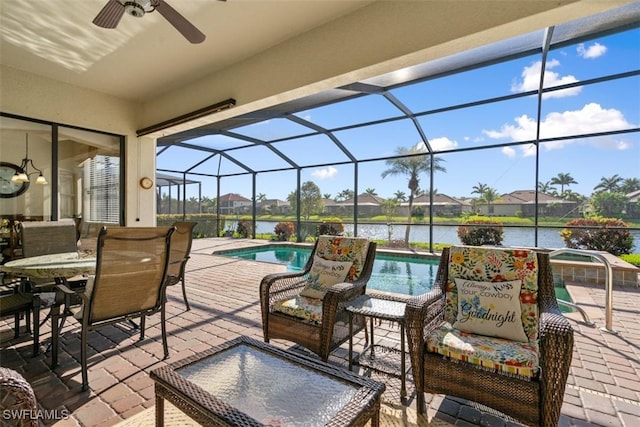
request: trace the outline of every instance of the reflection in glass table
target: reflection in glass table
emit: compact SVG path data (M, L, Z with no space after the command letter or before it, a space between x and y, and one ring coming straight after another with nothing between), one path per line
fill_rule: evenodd
M227 425L284 425L291 426L364 425L370 418L372 427L379 424L380 397L385 388L384 384L354 374L330 365L293 354L247 337L240 337L206 352L153 371L151 375L156 384L156 425L163 425L164 398L199 422Z

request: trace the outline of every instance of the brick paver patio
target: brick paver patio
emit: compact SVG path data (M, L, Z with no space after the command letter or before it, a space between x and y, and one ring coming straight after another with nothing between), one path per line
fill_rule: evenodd
M61 426L109 426L117 424L154 405L153 381L149 378L148 371L191 355L240 335L246 335L262 340L261 322L258 291L260 280L264 275L285 270L285 266L211 255L212 251L242 246L269 243L264 241L221 239L195 239L187 270L187 291L192 310L186 313L179 285L168 290L167 322L170 357L163 361L158 314L148 319L145 341L138 341L138 333L125 324L103 328L89 334L89 391L81 392L79 328L75 321L67 321L62 333L59 365L52 373L49 354L32 357L31 337L23 333L18 340L13 339L12 318L2 319L0 323L0 364L20 372L32 386L42 409L43 424ZM605 292L601 287L569 284L573 299L587 310L596 327L584 325L577 314L568 315L575 330L575 345L571 371L560 420L560 426L583 426L592 425L633 427L640 424L640 290L636 287L615 288L613 298L613 334L600 330L605 324ZM436 419L458 425L506 425L502 419L467 402L441 396L427 396L429 420ZM374 377L387 383L388 388L383 399L386 404L400 408L399 381L380 376ZM330 357L330 362L346 365L346 344ZM40 332L43 349L51 340L50 325L46 324ZM415 393L409 377L407 406L415 409ZM292 342L272 341L275 346L292 349ZM397 334L397 329L389 327L387 334ZM0 426L8 421L0 418Z

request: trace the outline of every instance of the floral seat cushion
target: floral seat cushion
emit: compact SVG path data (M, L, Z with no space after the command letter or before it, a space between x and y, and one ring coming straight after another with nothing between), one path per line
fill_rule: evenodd
M454 359L474 364L484 368L508 373L530 378L536 377L539 369L539 354L537 344L503 339L468 333L452 327L448 322L444 322L441 326L429 335L426 342L427 350Z
M509 283L519 283L519 291L514 299L514 303L519 303L518 312L520 323L525 335L522 340L531 343L537 342L539 317L537 302L538 288L538 271L537 254L534 250L467 246L453 246L450 250L446 296L445 316L444 320L453 325L460 320L459 311L459 297L465 297L459 294L458 283L462 281L500 286ZM496 303L487 298L483 301L483 296L490 293L482 292L472 302L479 305L473 309L478 316L487 315L489 310L495 310ZM468 332L475 332L471 329L464 329ZM490 291L495 292L495 288Z
M342 262L351 262L352 264L346 276L345 281L352 282L360 277L366 258L368 250L369 242L368 238L358 238L322 235L319 237L315 255L326 260Z
M307 297L299 295L293 298L276 302L273 308L274 311L282 313L302 319L312 323L321 323L322 319L322 299Z
M326 275L321 281L323 287L315 286L318 279L314 272L313 264L311 271L307 278L308 283L297 296L286 300L275 302L273 306L273 311L282 313L317 324L322 322L322 299L326 290L335 284L345 282L352 282L358 279L362 272L369 246L369 240L365 238L344 237L338 236L320 235L318 241L314 257L321 258L323 263L328 265L325 269L340 267L349 270L343 275Z

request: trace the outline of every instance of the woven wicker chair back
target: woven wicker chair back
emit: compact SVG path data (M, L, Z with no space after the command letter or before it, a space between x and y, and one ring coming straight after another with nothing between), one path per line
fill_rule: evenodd
M170 257L167 275L177 278L180 278L182 271L182 266L189 256L192 244L193 234L193 230L197 223L195 222L176 222L174 225L176 229L172 236L171 241Z
M99 234L98 243L96 274L89 304L89 322L93 323L126 315L156 310L160 307L164 300L164 282L167 268L169 240L174 227L120 227L110 228L104 227Z
M54 222L25 222L21 223L20 228L23 257L29 257L43 255L77 251L76 226L72 220L63 220Z

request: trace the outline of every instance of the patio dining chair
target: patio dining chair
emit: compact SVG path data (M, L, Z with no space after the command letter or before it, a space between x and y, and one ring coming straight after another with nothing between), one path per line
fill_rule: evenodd
M181 283L183 296L187 312L191 309L186 295L185 274L185 270L188 259L189 261L193 237L193 230L198 222L174 222L176 229L172 236L171 241L170 259L167 274L167 285L170 286Z
M37 221L21 222L20 227L20 236L22 247L22 253L24 257L33 257L37 256L70 252L77 252L77 229L76 222L72 219L63 219L59 221ZM46 279L27 278L23 278L23 286L40 297L41 308L50 308L55 302L55 287L56 283L54 278ZM78 276L66 280L69 285L74 288L86 286L86 277ZM50 317L49 311L40 324L45 324ZM67 301L67 305L71 305L72 301Z
M482 404L528 425L557 426L573 352L573 331L568 321L559 311L555 294L551 267L548 254L536 250L493 247L455 246L443 250L433 290L408 301L405 314L411 361L417 397L416 401L418 413L424 413L424 393L451 395Z
M87 360L88 356L88 333L105 326L140 318L140 340L144 339L146 317L160 312L161 316L160 320L164 358L168 357L165 316L166 286L166 277L170 247L170 240L175 227L118 227L111 229L103 227L98 236L96 274L88 282L84 291L74 291L63 285L57 285L58 292L69 295L78 293L83 303L76 308L73 317L81 324L81 352L82 390L88 390ZM59 319L60 315L59 310L53 315L52 346L52 366L56 366L59 344Z
M301 271L268 275L261 280L260 295L264 341L268 343L270 339L284 339L299 344L317 354L323 361L327 361L330 353L349 338L349 317L345 307L347 302L365 293L367 283L371 275L377 245L365 238L345 237L321 235L316 242L305 268ZM354 316L353 334L365 328L365 322L363 316Z
M14 316L14 339L19 338L20 330L20 321L23 316L25 318L26 330L29 333L33 333L33 356L39 355L39 329L40 323L39 319L40 307L40 300L39 295L28 292L24 292L21 287L16 287L11 293L0 295L0 318L10 316ZM33 314L33 332L31 330L31 317Z

